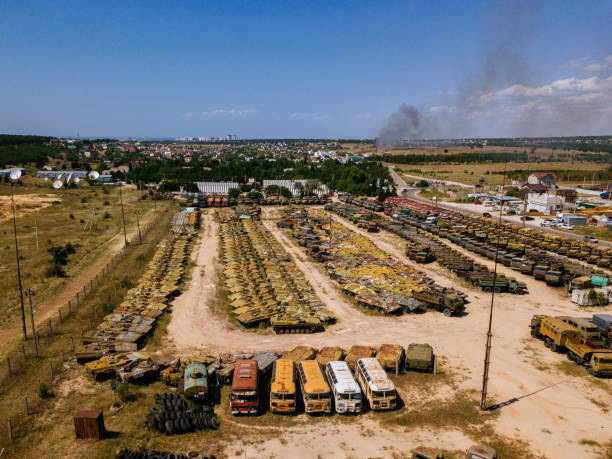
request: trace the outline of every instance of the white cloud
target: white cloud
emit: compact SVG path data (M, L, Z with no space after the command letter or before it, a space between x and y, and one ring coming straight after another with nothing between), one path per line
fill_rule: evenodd
M304 120L308 119L310 120L321 121L330 120L331 116L327 114L316 113L312 112L294 112L288 116L293 119Z
M612 69L612 55L608 55L598 60L590 56L585 56L569 60L564 66L566 67L583 69L590 72L600 72L607 71Z
M183 116L187 118L191 118L193 115L193 113L192 112L188 112L183 115Z
M370 113L359 113L354 115L354 117L357 119L369 120L374 118L374 115Z
M256 110L250 109L213 109L215 110L201 112L203 116L217 116L221 115L238 116L243 116L250 115L256 113Z
M612 130L612 77L591 76L584 78L571 77L557 80L550 83L535 87L517 84L495 91L483 91L475 93L456 106L431 106L428 111L436 120L438 125L448 129L450 136L480 135L487 136L525 136L576 135L607 134ZM479 132L469 132L475 130Z

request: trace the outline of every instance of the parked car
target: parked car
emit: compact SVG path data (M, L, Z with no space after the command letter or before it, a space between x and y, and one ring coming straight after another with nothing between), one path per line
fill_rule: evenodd
M489 212L485 212L481 215L484 217L490 218L492 217L490 213Z
M590 242L594 242L598 240L594 237L589 235L585 235L584 237L584 241Z
M540 224L540 226L545 227L550 227L551 225L551 221L549 220L543 220Z
M569 230L573 230L574 226L570 224L562 224L559 226L563 229Z
M528 215L527 216L521 217L521 221L525 220L528 221L533 221L535 218Z

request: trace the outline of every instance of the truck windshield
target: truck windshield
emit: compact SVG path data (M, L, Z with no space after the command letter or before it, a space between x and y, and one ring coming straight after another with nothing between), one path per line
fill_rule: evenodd
M294 394L284 393L271 393L271 399L276 400L293 400L295 399L295 395Z

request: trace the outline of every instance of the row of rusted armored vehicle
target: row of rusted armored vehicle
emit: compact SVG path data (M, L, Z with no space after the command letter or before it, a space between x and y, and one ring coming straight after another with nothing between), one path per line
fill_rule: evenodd
M369 239L353 231L345 225L332 221L329 215L319 210L290 208L286 210L283 226L291 227L293 236L312 258L324 264L329 276L337 282L344 293L353 298L360 305L388 314L395 314L431 308L441 311L447 316L459 314L465 309L466 300L464 294L454 289L441 287L425 274L410 267L381 250Z
M134 353L143 344L146 337L153 329L157 320L168 306L169 301L179 290L190 243L199 219L199 212L183 211L174 217L170 233L159 245L145 272L136 286L128 291L124 299L110 314L106 315L96 328L83 334L82 340L76 352L78 362L85 362L98 359L108 354L119 353ZM135 353L134 358L140 358Z
M276 333L310 333L323 330L326 324L333 323L334 317L328 309L323 305L302 273L277 241L261 222L258 207L247 208L239 207L235 209L218 209L222 253L224 281L233 315L239 323L246 327L259 326L271 326Z

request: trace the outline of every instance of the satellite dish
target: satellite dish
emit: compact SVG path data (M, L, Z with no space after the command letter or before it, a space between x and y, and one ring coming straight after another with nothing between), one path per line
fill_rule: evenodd
M80 182L80 178L78 177L74 177L73 182L74 184L78 184Z
M20 178L22 174L20 169L12 169L9 175L11 180L16 180Z
M63 186L63 182L61 180L57 180L53 182L53 188L55 189L59 189Z
M45 177L44 180L47 181L50 179L47 177Z
M88 174L88 176L94 180L96 180L98 179L100 175L99 172L95 171L90 171Z

